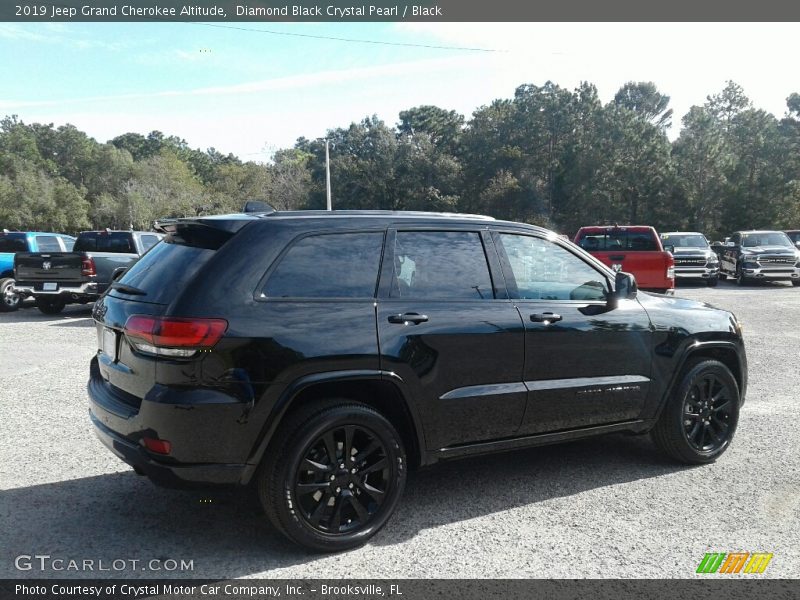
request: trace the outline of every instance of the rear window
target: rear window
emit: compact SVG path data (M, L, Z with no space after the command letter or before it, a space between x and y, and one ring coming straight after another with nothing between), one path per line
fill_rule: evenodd
M127 232L92 232L88 233L80 233L73 249L76 252L89 252L93 251L102 252L131 253L136 253L131 233Z
M595 251L618 251L622 250L633 251L660 251L656 237L650 232L639 232L617 229L603 232L595 233L583 233L578 241L578 245L585 250L590 252Z
M36 244L39 252L59 252L62 250L57 237L55 236L36 236Z
M216 251L170 242L166 242L157 245L129 268L118 281L143 291L147 295L130 297L145 302L168 304L173 300L184 286L188 284L211 258ZM111 294L129 297L117 289L112 289Z
M705 248L709 246L704 236L697 234L662 234L661 238L664 244L673 246L676 248Z
M28 251L27 243L24 235L9 235L0 233L0 252L9 253L24 252Z

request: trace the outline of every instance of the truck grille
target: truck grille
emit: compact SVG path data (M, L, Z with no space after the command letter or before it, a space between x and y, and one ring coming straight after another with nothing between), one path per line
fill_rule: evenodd
M765 265L793 265L796 259L793 257L778 257L762 256L757 259L760 264Z
M674 258L675 266L706 266L706 258Z

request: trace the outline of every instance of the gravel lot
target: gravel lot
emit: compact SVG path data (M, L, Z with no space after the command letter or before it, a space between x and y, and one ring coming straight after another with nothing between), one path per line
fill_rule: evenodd
M677 294L733 310L744 324L750 367L750 389L733 446L715 465L687 469L662 460L645 437L616 436L445 464L411 474L401 506L385 530L365 548L337 555L309 555L295 548L272 530L249 494L184 492L158 489L119 461L96 440L88 420L85 384L97 342L88 307L71 306L59 317L46 317L33 307L0 316L0 518L0 577L69 577L98 575L93 572L16 570L13 558L21 554L45 554L65 559L192 560L193 571L155 572L129 568L112 573L119 576L342 578L347 577L691 577L704 552L771 551L775 555L763 577L798 577L800 570L800 401L796 393L800 371L800 290L781 283L743 289L722 281L718 288L688 287Z

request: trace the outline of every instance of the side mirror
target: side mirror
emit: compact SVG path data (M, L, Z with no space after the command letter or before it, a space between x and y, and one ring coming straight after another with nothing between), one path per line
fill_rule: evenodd
M123 274L127 271L127 267L116 267L112 272L111 278L111 282L114 282L121 278Z
M726 243L725 241L725 246L728 247L734 247L736 244L732 241L727 241Z
M672 254L674 254L675 249L674 245L670 245L664 245L664 250Z
M800 240L799 240L795 242L795 246L799 249L800 249Z
M621 299L636 299L638 288L634 275L620 271L615 274L614 290L610 296L610 300L614 304Z

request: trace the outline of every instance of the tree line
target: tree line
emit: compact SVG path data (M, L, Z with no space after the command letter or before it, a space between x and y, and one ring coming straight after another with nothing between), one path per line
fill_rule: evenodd
M572 91L547 81L543 86L521 85L511 99L499 99L474 111L471 118L436 106L419 106L400 112L398 122L391 126L374 116L326 133L331 146L331 178L334 208L450 211L488 214L495 217L538 224L569 234L586 224L619 223L653 224L658 230L699 230L714 238L740 228L800 228L800 94L790 94L782 119L753 106L740 86L732 82L684 115L679 136L672 143L666 135L674 120L669 98L649 82L628 82L609 103L601 103L595 86L585 82ZM148 229L155 218L224 213L240 210L246 199L262 199L279 209L316 209L325 207L325 140L298 139L294 147L279 150L268 164L246 162L231 154L190 148L185 140L156 131L149 134L127 133L101 144L72 125L25 124L14 115L0 120L0 228L72 232L102 227Z

